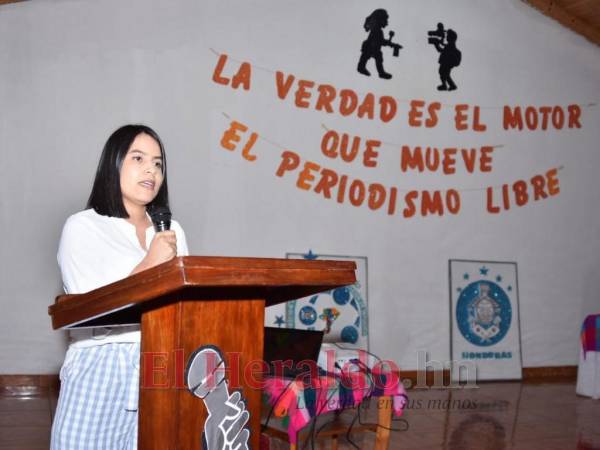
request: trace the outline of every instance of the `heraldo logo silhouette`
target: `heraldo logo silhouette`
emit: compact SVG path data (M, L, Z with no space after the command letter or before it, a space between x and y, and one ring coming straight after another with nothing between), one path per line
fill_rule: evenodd
M388 26L389 16L386 10L382 9L376 9L365 19L364 28L369 34L367 38L362 44L361 49L361 55L358 63L357 70L360 73L367 76L371 75L366 66L371 57L375 60L375 64L379 77L383 79L391 79L392 75L386 72L383 65L384 61L383 56L382 47L387 46L393 48L393 55L398 58L402 46L391 41L394 35L393 31L389 31L389 39L385 39L383 29Z
M457 89L457 87L450 75L453 68L459 66L461 62L461 51L456 47L457 33L451 29L445 30L443 23L438 23L436 30L428 31L428 43L434 46L440 54L438 61L439 63L439 72L441 84L436 88L441 91L451 91Z

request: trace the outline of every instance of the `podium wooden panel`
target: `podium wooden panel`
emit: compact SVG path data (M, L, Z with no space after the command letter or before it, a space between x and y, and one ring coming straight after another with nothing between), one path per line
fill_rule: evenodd
M140 376L139 431L138 448L162 450L197 450L201 448L201 434L207 414L202 400L192 395L184 385L182 369L191 353L202 345L211 344L222 349L228 369L227 377L230 387L242 389L250 415L250 448L259 449L260 415L260 392L243 372L253 367L249 363L263 359L264 307L354 283L356 265L352 262L314 260L208 257L181 257L85 294L59 296L49 310L54 328L59 329L140 323L142 334ZM149 374L144 366L158 368Z

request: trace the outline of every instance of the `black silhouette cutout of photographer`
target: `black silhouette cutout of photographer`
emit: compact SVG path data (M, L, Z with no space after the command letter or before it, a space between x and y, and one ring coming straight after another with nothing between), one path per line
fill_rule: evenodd
M459 66L461 62L461 51L456 47L457 33L451 29L445 30L443 23L438 23L436 30L428 31L428 43L433 45L440 54L438 61L439 63L439 72L441 85L436 88L441 91L451 91L457 89L457 87L450 75L453 68Z
M361 55L358 64L357 71L363 75L370 76L370 72L367 70L366 65L370 58L374 58L377 71L380 78L385 79L391 79L392 75L386 72L383 65L383 58L382 47L387 46L393 48L393 56L399 57L399 50L403 47L399 44L391 42L394 35L393 31L389 31L389 38L385 39L383 30L388 24L389 16L386 10L382 9L377 9L370 14L365 20L364 27L365 31L369 32L367 39L362 43L361 50Z

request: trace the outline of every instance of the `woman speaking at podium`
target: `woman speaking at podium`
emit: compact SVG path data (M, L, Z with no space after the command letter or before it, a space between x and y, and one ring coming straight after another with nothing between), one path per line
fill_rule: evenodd
M65 292L69 294L78 294L87 292L188 253L184 232L178 222L172 221L171 230L155 232L149 214L150 209L169 206L165 150L159 137L151 128L141 125L127 125L118 129L110 136L103 149L86 209L69 217L64 225L57 255ZM140 346L139 324L125 327L99 328L80 330L71 333L72 340L60 373L61 385L58 403L52 429L51 450L114 450L137 449L137 422Z

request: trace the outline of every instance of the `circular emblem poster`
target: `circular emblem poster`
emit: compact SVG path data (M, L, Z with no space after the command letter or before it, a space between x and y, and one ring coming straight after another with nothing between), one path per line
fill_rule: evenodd
M521 379L521 357L518 300L517 265L511 262L449 260L450 281L452 378L456 381L469 381L499 379Z

